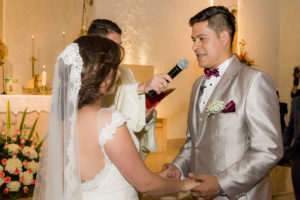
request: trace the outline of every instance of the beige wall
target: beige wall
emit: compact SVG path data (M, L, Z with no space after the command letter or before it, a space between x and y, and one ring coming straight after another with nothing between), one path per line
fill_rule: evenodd
M262 1L256 0L247 1L239 0L239 38L244 38L247 42L246 48L250 57L255 59L256 67L266 72L271 76L275 83L280 95L280 101L285 102L289 104L291 102L290 93L293 80L292 75L294 66L300 64L299 54L300 50L300 23L299 25L300 17L298 13L300 6L300 2L296 0L279 1L269 0ZM288 116L287 114L286 119L287 121Z
M29 60L32 55L32 41L31 37L33 34L35 38L34 45L34 55L37 59L35 66L35 73L41 73L42 65L46 65L46 69L49 75L52 76L56 59L58 55L63 48L63 40L62 32L66 31L66 43L73 41L77 36L79 32L81 20L81 2L74 0L62 0L58 1L52 0L28 0L24 1L12 0L4 0L4 25L3 23L4 33L3 35L5 44L8 46L9 56L5 64L6 76L11 73L18 81L18 83L14 85L14 90L19 93L21 92L21 88L31 79L31 63ZM50 78L50 83L52 79Z
M3 39L3 0L0 0L0 38Z
M300 65L300 17L299 13L300 7L300 0L288 0L286 1L279 1L280 9L280 37L279 39L280 43L279 52L278 85L279 92L281 96L281 100L286 102L290 102L291 98L290 99L290 94L291 88L293 84L293 79L292 75L294 66L296 65Z
M238 39L242 38L246 40L246 49L250 57L255 59L255 63L256 67L268 73L275 82L278 88L278 77L279 55L279 49L280 45L279 36L279 1L267 0L263 1L257 0L246 1L240 0L239 3L239 10L238 14L239 18L239 32Z
M187 113L190 90L194 80L203 73L197 66L194 54L191 49L192 43L190 37L191 29L188 25L188 19L202 9L210 5L210 0L199 1L195 0L184 1L180 0L129 0L125 1L115 0L96 0L92 8L88 8L88 17L90 21L95 18L108 18L118 23L123 31L123 45L126 51L124 64L153 65L155 73L167 72L175 65L179 58L185 57L192 63L187 70L178 75L169 86L177 89L157 107L160 118L167 118L168 139L181 138L185 136ZM62 32L66 32L65 45L77 38L81 23L82 1L72 0L29 0L25 1L13 0L4 0L3 26L4 32L3 36L9 50L9 57L5 65L7 74L11 73L19 80L15 87L16 91L21 92L21 87L28 82L31 77L31 64L28 60L31 56L31 35L35 35L35 56L38 60L36 64L36 73L41 72L41 66L46 64L48 75L52 75L57 55L64 48ZM289 101L289 92L291 84L290 75L295 64L299 64L297 53L299 52L299 31L300 27L297 12L300 8L299 0L289 0L285 1L275 0L239 0L238 6L239 12L239 38L244 38L247 42L246 48L250 57L255 59L257 67L269 73L275 82L284 101ZM234 6L234 2L223 0L225 6ZM215 0L215 4L220 5L222 0Z

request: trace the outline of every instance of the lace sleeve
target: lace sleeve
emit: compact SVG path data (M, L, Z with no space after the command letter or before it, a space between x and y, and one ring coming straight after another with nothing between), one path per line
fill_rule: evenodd
M116 111L110 112L111 115L110 115L106 113L100 114L102 113L101 111L103 110L100 110L98 114L98 127L99 143L101 146L102 147L108 140L112 140L113 139L113 135L116 134L116 129L124 124L127 120L124 115ZM110 118L111 120L108 119Z

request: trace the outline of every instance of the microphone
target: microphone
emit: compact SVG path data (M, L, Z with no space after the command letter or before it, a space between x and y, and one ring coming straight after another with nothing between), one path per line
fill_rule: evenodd
M170 69L172 70L168 72L168 74L172 79L179 73L183 70L187 68L189 65L189 61L187 59L183 58L181 58L173 68L174 69ZM152 90L151 91L150 90L148 94L151 98L152 97L156 95L158 94L153 90ZM168 83L168 80L167 81Z

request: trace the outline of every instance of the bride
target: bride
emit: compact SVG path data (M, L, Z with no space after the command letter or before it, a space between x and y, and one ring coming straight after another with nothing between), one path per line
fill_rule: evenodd
M144 164L137 151L138 147L138 141L134 134L127 129L125 117L117 111L101 107L102 96L113 92L118 74L118 67L123 57L123 49L111 40L95 36L82 36L69 46L58 56L55 71L52 94L52 104L50 118L49 130L45 140L33 199L60 200L134 200L138 199L136 190L154 196L161 196L182 191L187 191L200 184L191 179L185 179L181 181L170 180L151 172Z

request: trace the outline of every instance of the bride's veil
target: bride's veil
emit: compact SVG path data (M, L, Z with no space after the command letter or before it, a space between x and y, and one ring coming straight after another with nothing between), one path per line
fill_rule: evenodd
M49 127L47 134L46 133L41 156L39 170L37 176L35 189L33 199L36 200L80 200L79 188L81 183L80 176L79 153L77 128L76 127L78 100L78 93L81 86L81 73L83 66L83 62L79 52L79 48L77 43L71 43L59 56L55 68L55 73L53 83L51 109Z

